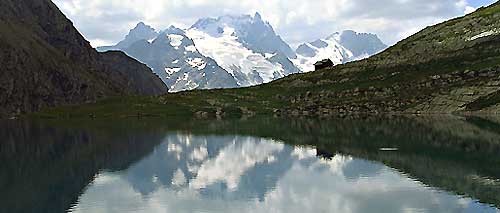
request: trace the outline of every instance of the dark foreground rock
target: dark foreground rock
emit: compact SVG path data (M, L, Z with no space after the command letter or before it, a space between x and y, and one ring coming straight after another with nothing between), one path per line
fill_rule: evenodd
M95 101L101 98L120 95L154 95L166 93L167 89L158 77L153 74L150 69L136 61L122 54L114 52L103 54L98 54L50 0L1 0L0 5L0 116L37 111L43 108L71 104L78 104Z

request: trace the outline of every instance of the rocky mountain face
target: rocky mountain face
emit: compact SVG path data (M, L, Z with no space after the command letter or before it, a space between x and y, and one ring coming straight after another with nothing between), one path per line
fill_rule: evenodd
M78 32L69 21L50 0L2 0L0 6L0 115L10 115L18 113L37 111L44 107L50 107L68 104L75 104L95 101L100 98L118 95L142 95L161 94L167 91L160 79L156 76L145 66L118 52L98 53L90 45Z
M220 67L216 61L201 54L195 46L193 41L185 35L184 31L175 27L171 27L164 31L150 43L145 40L138 41L129 47L124 49L127 54L147 64L158 74L165 84L169 87L169 91L173 92L196 89L231 88L237 87L235 79L225 70Z
M234 16L223 16L216 18L204 18L197 21L193 26L185 30L171 27L159 33L154 29L141 22L120 42L116 46L98 47L98 51L121 50L152 68L162 79L172 92L196 89L204 89L246 87L266 83L292 74L315 70L312 65L321 59L331 58L336 65L374 54L386 47L374 34L361 34L350 31L346 31L341 34L335 34L325 39L302 45L295 51L277 34L269 23L263 20L261 14L257 13L253 16L248 15ZM347 49L344 44L348 46L354 50Z
M98 47L97 50L101 52L104 52L110 50L122 50L127 48L134 44L134 43L142 40L151 41L156 38L159 34L155 29L150 26L143 23L144 22L139 22L136 26L135 28L131 29L124 39L117 44L113 46L108 46Z
M339 41L340 44L347 49L352 52L353 56L348 60L356 60L366 58L370 56L378 53L387 48L387 46L380 40L376 34L366 33L360 33L350 30L348 30L341 33L336 33L330 36Z

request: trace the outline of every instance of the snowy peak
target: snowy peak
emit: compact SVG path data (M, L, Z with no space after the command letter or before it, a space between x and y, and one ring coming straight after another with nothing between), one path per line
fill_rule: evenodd
M272 81L290 74L300 72L300 70L288 59L296 57L295 52L277 35L272 27L268 22L264 21L259 13L252 16L248 15L233 16L229 15L213 18L206 18L198 20L186 33L190 38L194 40L196 46L202 54L215 60L219 65L230 73L241 87L250 86Z
M213 37L220 37L229 32L237 38L238 42L242 43L245 47L254 51L254 52L264 54L269 53L273 54L277 52L281 52L290 58L295 58L295 54L288 44L281 39L275 32L270 23L263 20L261 15L257 12L253 17L249 15L233 16L228 15L215 18L207 18L201 19L194 24L190 29L195 29L208 34Z
M219 65L230 73L237 81L240 87L256 85L276 79L285 75L282 66L278 63L274 63L268 60L264 55L246 47L246 46L241 43L235 33L233 28L225 27L223 33L214 37L208 33L193 28L187 31L187 35L194 40L196 47L202 54L215 60Z
M251 27L256 24L263 25L261 27L272 31L272 27L267 23L263 22L261 16L257 13L254 17L247 15L242 15L238 16L228 15L222 16L215 18L206 18L200 19L193 25L192 25L191 29L196 29L202 31L211 35L212 36L221 36L224 32L224 28L232 28L235 32L235 36L245 36L251 31Z
M335 64L341 64L346 62L353 57L353 53L344 47L333 37L329 37L329 39L319 39L313 42L301 44L296 50L297 58L292 60L303 72L314 71L314 64L319 61L326 59L330 59Z
M314 63L326 59L330 59L336 64L340 64L365 58L375 54L381 51L387 47L375 34L363 33L358 33L352 30L348 30L340 33L338 32L331 35L324 39L319 39L312 42L299 45L297 49L296 48L297 57L298 58L292 61L305 72L314 70Z

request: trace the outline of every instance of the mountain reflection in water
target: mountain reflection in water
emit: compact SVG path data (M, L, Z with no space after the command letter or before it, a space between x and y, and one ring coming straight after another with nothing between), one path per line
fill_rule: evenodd
M500 185L499 176L498 159L493 158L500 149L499 129L495 119L450 117L446 118L385 118L318 120L257 119L228 121L210 121L160 122L143 120L132 122L120 122L107 125L80 124L73 126L24 121L5 122L0 133L6 140L0 144L0 159L7 164L0 170L1 208L14 212L275 212L498 212ZM384 147L395 147L398 151L389 152L379 151Z

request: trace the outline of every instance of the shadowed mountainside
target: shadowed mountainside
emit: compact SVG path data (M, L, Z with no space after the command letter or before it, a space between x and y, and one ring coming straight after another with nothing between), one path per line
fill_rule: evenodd
M148 67L118 52L98 53L90 45L50 0L1 0L0 8L0 115L6 115L37 111L44 107L50 107L71 104L76 104L95 101L101 98L120 95L154 95L166 93L167 89L158 77L154 75Z

